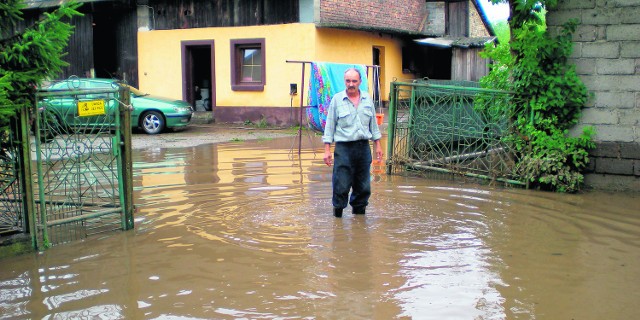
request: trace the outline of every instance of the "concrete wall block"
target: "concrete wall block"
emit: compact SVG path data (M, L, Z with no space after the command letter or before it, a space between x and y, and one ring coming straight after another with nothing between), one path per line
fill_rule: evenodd
M626 24L640 24L640 3L637 4L639 5L635 7L631 7L623 8L621 12L620 13L620 22Z
M640 109L640 91L636 92L636 107L639 111Z
M592 75L596 74L596 59L590 58L583 58L579 59L573 59L569 60L569 63L573 63L575 65L577 74L582 75Z
M640 40L640 26L633 24L624 24L622 25L612 25L607 27L606 32L606 39L609 41L614 41L618 40L625 41L636 41Z
M623 58L638 58L640 55L640 41L624 41L626 42L621 42L620 56Z
M584 42L590 42L595 41L599 39L598 29L597 26L593 25L579 25L576 30L576 31L573 36L573 41Z
M619 125L624 126L630 126L638 128L640 124L640 110L634 109L624 109L619 111L619 115L620 119Z
M600 190L620 191L624 191L637 192L640 188L640 177L634 176L609 175L597 174L594 173L585 175L584 183L587 188L599 189Z
M583 43L578 42L574 42L573 47L572 54L571 52L570 58L580 58L582 55L582 49Z
M616 111L607 109L599 108L587 108L582 111L581 123L588 125L613 125L618 124L618 115Z
M595 8L596 6L596 0L558 0L557 9L584 9Z
M594 125L596 132L594 140L599 141L606 142L604 141L613 142L634 142L635 134L632 127L622 127L618 125Z
M619 157L620 153L620 143L614 142L596 142L596 148L589 150L589 156L594 158L605 157Z
M595 173L611 174L632 175L634 174L634 161L629 159L602 158L599 158L596 164Z
M582 48L582 58L618 58L620 54L620 43L615 42L611 42L597 41L599 42L583 43Z
M593 103L595 107L604 108L620 108L624 109L629 108L634 108L636 103L636 99L635 94L632 92L610 91L612 92L595 92L594 96Z
M556 27L562 25L571 19L577 19L582 24L586 24L582 22L583 16L580 11L576 10L556 10L553 15L548 15L546 21L547 25Z
M636 65L635 59L597 59L596 64L596 69L598 74L609 75L613 75L617 74L624 75L631 75L635 73Z
M640 162L639 160L635 160L634 163L634 176L639 177L640 177ZM638 190L637 188L636 190Z
M583 82L589 90L594 92L605 91L633 91L635 92L640 91L640 75L602 75L598 76L580 76Z
M589 157L589 162L588 162L583 170L583 173L591 173L595 172L596 162L597 162L597 158L593 158Z
M638 0L597 0L596 4L598 8L599 7L604 7L608 6L613 8L614 7L628 7L639 6Z
M634 142L632 143L620 143L620 157L624 159L632 159L637 160L636 164L640 166L640 142Z
M576 12L581 12L581 24L590 25L608 25L617 24L621 23L622 19L622 14L623 9L619 9L604 8L600 7L595 9L578 11Z

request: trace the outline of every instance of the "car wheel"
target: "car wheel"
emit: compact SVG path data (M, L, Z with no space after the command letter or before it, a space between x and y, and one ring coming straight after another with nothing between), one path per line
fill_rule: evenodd
M144 113L141 122L141 126L145 133L150 134L156 134L162 132L165 126L165 121L163 116L161 113L154 111L151 111Z

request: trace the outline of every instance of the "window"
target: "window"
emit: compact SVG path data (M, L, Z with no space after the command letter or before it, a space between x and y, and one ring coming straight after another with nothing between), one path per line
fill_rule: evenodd
M263 91L266 82L265 73L265 39L241 39L239 40L231 40L231 80L232 90L237 91Z

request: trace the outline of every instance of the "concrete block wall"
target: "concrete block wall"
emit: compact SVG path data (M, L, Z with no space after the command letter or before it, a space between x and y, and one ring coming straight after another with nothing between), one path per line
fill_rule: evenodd
M593 126L597 132L595 139L597 147L590 151L591 162L584 179L588 186L602 189L640 191L640 0L559 0L557 7L550 10L547 15L547 23L551 32L557 31L560 26L570 19L577 19L580 23L574 36L574 50L570 62L576 65L576 69L592 96L584 110L580 124L574 130L576 134L585 126Z
M319 25L347 26L367 29L388 30L414 33L415 34L425 34L426 23L427 19L427 7L424 0L353 0L349 1L339 0L322 0L320 3L320 18Z

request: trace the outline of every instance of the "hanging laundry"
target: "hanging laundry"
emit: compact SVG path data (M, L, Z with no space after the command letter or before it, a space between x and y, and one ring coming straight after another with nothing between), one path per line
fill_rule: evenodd
M323 132L325 127L328 108L334 94L345 89L344 76L344 72L349 68L355 68L359 70L362 78L360 89L362 91L368 91L367 70L366 65L320 62L311 62L311 73L309 83L307 116L310 127L315 131Z

